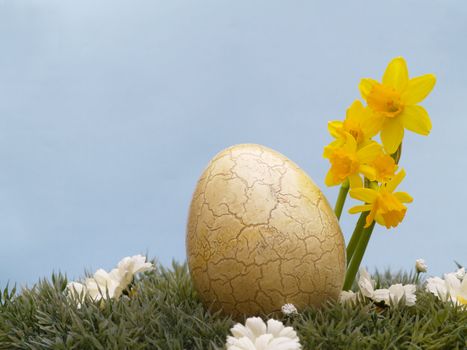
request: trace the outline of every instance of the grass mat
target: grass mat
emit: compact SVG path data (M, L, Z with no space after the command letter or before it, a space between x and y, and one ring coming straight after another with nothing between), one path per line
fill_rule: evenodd
M66 276L54 274L50 280L41 280L33 287L19 292L12 288L5 287L0 298L0 349L178 349L224 349L224 344L230 329L235 323L233 319L206 310L200 302L194 290L185 264L174 263L169 269L158 265L157 271L144 273L135 283L135 292L132 296L98 303L86 302L79 308L67 298L64 292L67 282ZM320 310L308 309L293 318L284 317L281 321L295 328L305 349L467 349L467 312L449 303L443 303L427 292L417 291L417 304L412 307L399 306L383 309L371 303L363 303L353 306L330 303ZM397 282L409 283L412 277L402 273L392 275L388 272L374 276L382 286ZM268 315L259 315L266 319Z

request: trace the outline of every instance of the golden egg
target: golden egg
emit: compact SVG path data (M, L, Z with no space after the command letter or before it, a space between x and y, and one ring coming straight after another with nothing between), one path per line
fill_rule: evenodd
M278 311L285 303L292 303L299 309L309 305L318 307L330 299L336 299L342 289L345 271L345 244L337 219L327 200L307 174L285 156L264 146L252 144L241 144L225 149L213 158L198 181L190 207L187 229L187 259L194 286L205 306L236 316L243 314L254 315Z

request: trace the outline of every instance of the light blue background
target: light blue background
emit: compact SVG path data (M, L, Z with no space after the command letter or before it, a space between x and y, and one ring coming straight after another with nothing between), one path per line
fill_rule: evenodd
M416 258L426 258L432 275L454 270L454 259L467 264L466 248L467 100L467 6L465 1L353 1L343 2L281 1L41 1L0 0L0 286L10 283L31 284L59 269L75 279L83 275L85 269L112 268L123 256L146 252L168 266L172 259L185 260L185 228L189 202L197 180L210 158L228 145L247 142L260 143L282 152L306 170L333 203L339 188L323 188L328 163L321 156L323 146L330 141L326 128L327 120L344 118L345 109L360 95L357 88L360 77L380 78L390 59L401 54L407 59L411 76L432 72L439 78L435 89L424 104L433 120L433 132L428 138L407 132L401 163L408 173L401 187L415 197L401 226L390 231L380 227L374 233L364 263L371 268L411 269ZM357 217L345 216L343 226L347 239Z

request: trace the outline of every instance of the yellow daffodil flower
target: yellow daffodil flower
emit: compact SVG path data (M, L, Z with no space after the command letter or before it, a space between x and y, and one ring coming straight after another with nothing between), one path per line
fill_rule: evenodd
M345 121L332 121L328 123L328 129L331 135L336 138L340 138L344 136L344 131L349 133L354 137L359 147L363 145L379 132L380 128L380 124L373 116L373 112L368 107L364 107L362 103L358 99L352 103L352 105L347 109Z
M386 228L395 227L403 220L407 209L403 203L409 203L413 200L411 196L404 192L394 192L397 186L398 186L405 176L405 172L403 169L388 182L381 185L378 189L362 188L350 189L350 197L366 202L366 204L356 206L350 209L349 213L353 214L366 211L370 211L370 212L366 219L366 223L365 227L368 227L375 221Z
M350 133L344 132L345 140L342 145L335 141L324 148L323 156L330 160L331 166L325 179L326 186L333 186L343 183L347 178L351 188L363 187L363 182L360 173L364 174L369 179L374 180L375 176L375 172L373 168L367 164L371 163L381 152L381 146L375 142L372 142L363 147L358 149L357 143L354 137Z
M429 135L432 125L427 112L423 107L418 105L430 92L433 88L437 78L432 74L428 74L410 79L408 73L406 62L403 57L397 57L390 62L383 76L381 83L373 79L362 79L359 86L362 97L366 100L368 106L374 113L375 119L373 123L378 124L381 131L381 140L387 152L391 154L395 152L401 143L404 135L404 129L409 130L422 135Z
M369 165L374 168L375 172L375 180L381 183L389 182L391 178L394 177L396 171L398 167L394 159L389 155L384 153L380 153Z

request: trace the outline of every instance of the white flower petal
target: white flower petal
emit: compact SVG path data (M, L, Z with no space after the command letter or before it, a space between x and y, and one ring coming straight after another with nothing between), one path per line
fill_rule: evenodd
M462 280L465 276L466 275L465 268L463 267L461 268L460 268L456 271L455 275L458 279Z
M227 336L226 346L227 345L234 345L238 344L239 338L232 336Z
M389 305L390 297L390 293L388 289L376 289L373 294L373 300L377 302L382 302L382 301L387 305Z
M438 277L434 277L432 278L428 278L427 281L425 289L430 292L443 301L447 301L448 290L446 284L444 280Z
M97 283L101 285L106 285L108 280L109 280L109 275L106 271L102 269L98 269L94 274L93 277L96 282Z
M80 295L84 292L85 294L86 290L86 286L84 284L77 282L71 282L67 284L66 288L71 294L75 294Z
M111 298L119 298L122 292L122 288L120 286L120 281L115 279L117 277L113 274L109 274L109 273L102 269L97 270L92 278L87 278L85 281L86 287L91 298L96 301L107 297L107 294Z
M252 333L255 337L259 337L261 335L265 334L267 329L266 325L263 320L259 317L251 317L247 319L245 324L246 326Z
M405 294L405 290L402 284L393 284L395 285L391 285L388 290L389 291L389 295L390 301L394 304L398 304L400 300L402 300Z
M272 339L273 341L274 337L272 334L263 334L256 339L255 344L255 349L258 350L269 350L271 347L269 345Z
M85 294L87 294L87 289L85 285L81 283L77 282L71 282L67 284L66 289L68 293L69 298L74 300L78 304L76 304L78 309L81 308L82 303L84 302Z
M243 337L239 339L232 337L228 337L227 342L227 350L256 350L256 346L255 345L249 338L245 337Z
M365 268L361 268L360 271L360 275L358 283L358 285L362 294L366 297L371 298L373 298L375 281L371 279L371 277L368 272Z
M142 255L135 255L135 256L123 258L118 264L118 269L129 273L132 275L142 272L147 271L154 269L154 265L150 262L146 262L146 257Z
M280 336L280 332L285 329L283 323L274 319L269 319L267 322L267 333L269 333L276 337Z
M357 298L357 294L354 292L350 290L348 291L341 291L339 298L339 302L343 304L352 303L356 302Z
M447 290L448 293L451 294L454 292L454 293L458 290L460 289L461 281L457 278L455 273L449 273L444 275L444 279L446 284Z
M415 305L416 301L416 293L415 295L416 290L416 286L412 284L407 284L409 285L404 285L405 295L406 306L411 306Z
M231 328L231 332L234 337L239 338L246 337L252 340L253 342L256 338L256 337L249 328L239 323L237 323Z
M270 349L277 350L299 350L301 349L301 345L299 342L298 338L295 340L290 339L286 337L279 337L281 338L276 338L272 340L269 344L268 350Z
M298 337L296 332L293 328L293 327L288 326L290 327L285 327L279 334L280 337L284 337L289 338L293 340L298 340Z

